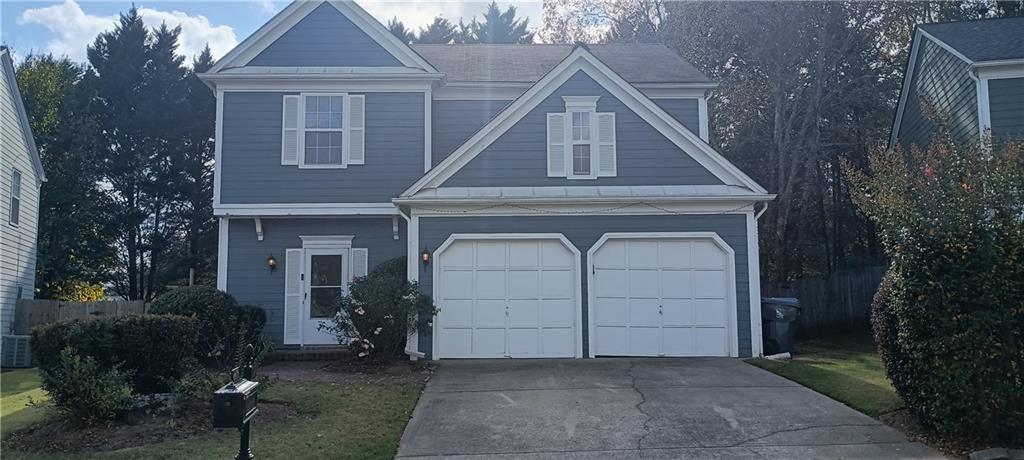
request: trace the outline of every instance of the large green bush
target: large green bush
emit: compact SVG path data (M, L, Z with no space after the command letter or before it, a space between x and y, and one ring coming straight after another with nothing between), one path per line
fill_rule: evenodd
M893 385L919 421L940 433L960 435L1016 445L1024 444L1024 218L1024 166L1019 145L1004 144L990 150L956 144L943 132L928 150L878 151L871 156L869 174L847 168L857 205L875 224L891 265L876 298L872 320L878 345Z
M128 315L82 320L71 320L36 327L32 333L31 344L35 362L43 373L62 367L61 354L65 348L72 347L80 356L93 358L101 370L119 369L132 377L134 393L146 394L172 391L185 369L185 364L194 354L198 332L198 322L193 318L171 315Z
M266 322L266 315L263 309L256 306L240 305L230 294L205 286L195 286L174 289L155 299L149 308L152 314L169 314L196 317L199 321L199 336L197 356L205 362L214 362L223 367L231 367L237 365L245 345L251 343L261 348L267 342L261 339L263 328Z
M431 317L437 312L430 297L420 292L418 284L408 280L406 270L406 257L400 257L378 264L367 276L355 278L350 285L349 294L339 298L339 313L330 321L323 324L322 328L336 335L340 344L350 346L358 357L379 358L388 358L402 355L408 335L416 329L416 316Z
M57 408L68 415L74 422L89 423L104 419L111 419L132 406L132 390L129 374L117 367L106 369L102 368L92 356L80 356L74 348L68 347L60 351L56 357L54 365L40 368L41 384Z

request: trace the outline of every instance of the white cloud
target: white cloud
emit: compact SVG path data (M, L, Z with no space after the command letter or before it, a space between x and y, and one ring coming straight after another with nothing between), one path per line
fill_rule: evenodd
M66 0L63 4L25 10L18 19L18 25L37 24L48 29L55 37L47 42L47 51L59 55L66 55L72 59L82 61L86 60L86 46L92 44L98 34L113 29L118 16L99 16L85 13L75 0ZM150 8L140 8L139 11L147 27L154 28L165 22L169 27L182 26L178 52L190 59L201 51L208 42L215 59L231 50L238 43L233 27L225 25L213 25L205 16L199 15L192 16L182 11L163 11Z

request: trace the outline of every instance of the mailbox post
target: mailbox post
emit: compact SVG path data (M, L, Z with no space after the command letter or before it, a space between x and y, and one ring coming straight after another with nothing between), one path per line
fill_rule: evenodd
M240 445L236 460L250 460L254 458L250 448L250 426L252 418L258 413L257 400L257 393L259 382L254 381L254 348L250 343L245 350L245 363L243 367L232 371L233 381L229 383L214 393L214 426L220 428L238 428L240 432Z

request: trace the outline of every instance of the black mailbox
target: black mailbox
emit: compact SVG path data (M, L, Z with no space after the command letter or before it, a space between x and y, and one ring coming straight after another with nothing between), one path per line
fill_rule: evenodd
M214 393L214 427L221 428L242 428L258 412L257 401L257 390L260 382L250 381L242 378L226 385Z

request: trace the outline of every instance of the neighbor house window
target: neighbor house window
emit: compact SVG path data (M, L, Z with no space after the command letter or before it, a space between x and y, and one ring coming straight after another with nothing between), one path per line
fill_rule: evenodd
M344 95L317 95L304 97L305 114L304 121L304 164L308 166L342 166L344 130Z
M11 225L18 225L20 220L21 186L21 181L22 177L20 171L14 169L12 175L11 198L10 212L9 221Z

